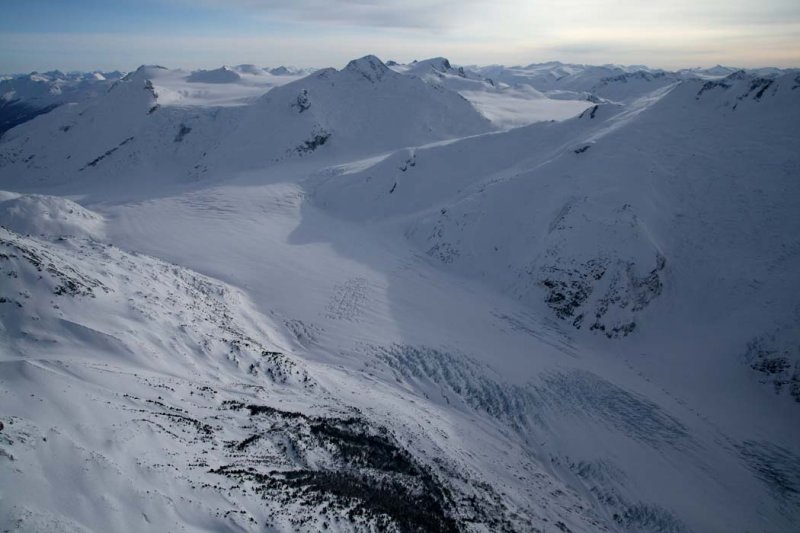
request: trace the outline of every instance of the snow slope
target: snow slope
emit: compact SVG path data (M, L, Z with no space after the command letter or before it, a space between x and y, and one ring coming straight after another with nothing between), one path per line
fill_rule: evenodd
M674 83L678 80L691 75L686 73L682 75L638 66L631 67L612 65L597 66L564 64L559 62L547 63L513 67L493 66L477 69L478 73L498 82L516 86L530 86L554 99L602 101L627 102Z
M402 232L418 249L447 270L486 283L544 313L550 313L576 329L613 338L632 337L613 349L650 379L677 393L740 442L763 442L767 449L775 444L795 458L797 435L789 420L795 417L800 359L797 294L800 283L796 238L800 225L796 207L800 192L797 186L798 80L791 74L772 80L739 73L719 82L690 81L626 107L599 106L568 122L533 126L438 147L403 150L366 169L320 180L314 188L315 203L345 218ZM695 523L698 530L723 528ZM637 474L618 464L628 477Z
M173 173L168 181L186 180L204 151L208 150L226 130L226 125L237 119L237 108L210 109L200 108L194 110L160 105L161 97L151 79L158 76L164 68L143 66L118 82L104 95L84 103L63 106L7 132L0 150L0 167L8 183L16 183L23 188L42 180L50 185L78 182L93 183L95 187L115 190L140 189L149 181L163 182L164 175Z
M118 191L141 189L141 183L154 180L168 183L192 181L234 168L250 168L320 154L325 158L350 157L404 146L481 133L492 129L491 123L458 94L391 71L372 56L353 61L344 70L327 69L275 89L248 106L177 106L172 93L161 84L173 74L162 67L143 66L113 86L107 94L83 104L68 106L9 131L0 150L0 166L4 175L19 187L33 187L38 179L49 183L92 182L97 187ZM112 183L107 179L112 170L115 177Z
M28 75L10 77L0 81L0 135L15 126L66 103L86 101L106 92L113 82L121 77L120 73L108 73L104 75L99 72L69 75L59 72L53 72L41 74L35 72Z
M147 75L159 96L159 104L169 106L196 106L200 107L217 106L240 106L249 104L273 88L303 77L301 73L285 73L281 75L272 75L251 65L244 65L235 68L223 67L212 70L196 71L188 74L180 69L166 69L150 70Z
M220 150L226 157L225 165L230 165L232 161L246 161L250 164L263 164L322 152L331 157L363 155L384 151L399 146L408 146L481 133L490 130L490 122L477 112L464 98L453 92L427 84L416 78L402 75L391 70L376 56L366 56L349 62L343 70L324 69L302 79L272 90L250 109L236 130L223 140Z
M57 236L76 236L94 238L102 238L104 230L104 224L102 218L72 201L65 198L39 195L21 195L0 190L0 225L21 234Z
M239 290L174 265L85 238L51 239L27 237L0 228L2 252L2 366L3 428L0 433L3 480L18 489L3 496L0 520L13 529L155 531L183 527L195 530L261 529L265 523L282 531L300 530L424 529L449 531L469 526L518 531L543 521L587 528L599 523L593 513L580 510L580 497L531 461L517 443L487 426L468 430L472 442L463 442L468 415L458 424L437 404L416 406L409 385L370 377L375 372L389 374L391 367L359 371L334 362L304 361L291 353L303 353L322 339L325 330L273 311L269 320ZM503 469L482 453L511 449L527 470L513 480L491 474ZM545 503L502 496L502 491L555 490L561 495ZM330 323L357 318L342 305L329 308ZM64 482L75 489L64 493Z
M586 109L575 118L499 132L452 90L397 72L370 56L274 89L254 104L227 108L160 105L156 71L134 73L101 99L56 111L12 130L0 144L0 187L16 192L0 195L0 314L0 491L0 522L20 530L232 530L647 531L789 531L800 518L800 430L797 425L798 313L798 125L800 82L793 73L766 79L739 71L719 80L677 80ZM82 159L134 136L86 170L68 161ZM64 480L81 489L64 493ZM58 194L71 200L20 193Z
M200 70L192 72L187 78L187 81L191 83L199 82L204 83L235 83L241 81L241 76L234 70L225 66L212 70Z
M729 268L725 297L742 289L743 277L755 276L764 302L780 300L783 313L793 313L791 296L784 292L793 270L782 270L789 278L756 273L773 261L785 261L785 231L798 225L793 206L798 193L791 169L796 168L797 110L795 77L788 75L772 80L739 74L718 82L688 82L627 107L596 106L578 118L560 123L539 124L501 134L473 138L445 146L399 152L362 171L327 179L315 189L319 204L354 220L409 220L405 233L426 253L453 270L483 278L522 301L548 303L558 316L613 336L624 335L636 328L635 316L662 292L671 252L683 254L680 265L696 254L695 249L716 250L694 267L685 299L704 287L722 284L717 278ZM729 223L734 214L764 212L771 214L758 225L744 228ZM678 229L695 224L686 220L706 220L705 231L689 236ZM691 308L704 313L723 304L706 297ZM761 172L770 177L764 183L751 181ZM744 138L752 148L743 152ZM689 198L703 198L693 206ZM749 190L770 192L745 194Z
M504 83L497 83L481 74L465 68L453 66L446 58L438 57L403 65L395 63L391 67L394 71L417 77L432 85L449 89L457 92L472 103L480 112L500 128L506 129L543 121L568 119L578 114L592 104L583 98L579 100L553 99L546 96L529 84L511 86Z

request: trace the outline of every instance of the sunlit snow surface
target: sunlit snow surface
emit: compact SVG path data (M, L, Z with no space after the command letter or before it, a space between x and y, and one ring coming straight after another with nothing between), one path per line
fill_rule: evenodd
M0 525L19 531L362 531L791 531L800 518L800 387L798 383L800 303L799 87L797 72L685 75L560 65L461 71L441 58L389 68L370 55L340 70L324 69L258 95L244 93L244 83L188 82L175 72L144 67L98 98L53 110L9 131L0 142L0 190L0 234ZM549 100L553 93L592 96L592 102ZM514 85L518 77L550 79L534 89ZM241 80L272 75L234 66Z
M213 75L219 71L206 71L200 75L183 71L166 70L162 72L157 72L151 78L159 96L159 102L165 105L206 106L228 106L245 105L273 88L299 79L303 75L274 75L264 71L254 73L250 71L236 73L236 78L232 79ZM237 72L231 69L227 72Z

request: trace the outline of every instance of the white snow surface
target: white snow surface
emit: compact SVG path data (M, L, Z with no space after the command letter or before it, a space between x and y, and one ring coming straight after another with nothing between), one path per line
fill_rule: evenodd
M0 225L6 228L22 234L53 236L77 236L97 239L102 238L104 230L104 223L102 217L84 208L78 204L66 198L51 196L31 194L21 195L0 190Z
M510 85L502 82L495 83L492 79L479 72L466 68L453 66L447 58L437 57L405 65L393 63L392 70L407 75L417 77L434 86L446 88L457 92L469 101L498 128L506 129L549 120L563 120L575 116L592 104L582 95L576 95L574 99L568 97L551 98L542 93L532 84L527 83Z
M187 78L187 82L218 83L237 83L242 79L240 74L234 70L226 66L225 66L212 70L200 70L192 72Z
M688 531L792 531L800 518L800 214L800 79L795 72L674 74L633 67L556 65L458 69L442 58L389 68L372 55L337 69L325 69L282 85L255 99L180 95L176 72L144 66L98 98L61 108L11 129L0 141L0 190L0 235L0 525L19 531L332 531L390 530L683 532ZM240 79L275 76L236 66ZM550 99L559 90L583 101Z
M223 66L217 69L196 71L189 73L179 69L161 69L147 73L147 78L151 80L158 95L160 104L170 106L194 106L199 107L216 106L239 106L248 104L273 88L301 78L304 74L300 72L290 72L274 75L251 65L243 65L232 68Z
M103 94L113 82L121 77L121 73L116 72L103 74L99 72L65 74L61 72L55 71L42 74L35 72L26 75L10 76L0 81L0 100L5 102L18 101L37 107L44 107L71 102L85 101Z

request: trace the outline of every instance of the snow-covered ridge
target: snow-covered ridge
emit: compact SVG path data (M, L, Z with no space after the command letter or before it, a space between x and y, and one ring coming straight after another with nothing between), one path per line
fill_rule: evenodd
M366 79L373 82L381 81L391 70L379 59L376 56L370 55L361 58L352 60L346 65L345 70L361 75Z
M738 246L739 261L779 258L783 229L797 224L788 199L797 194L789 175L778 169L799 164L791 146L798 135L796 119L800 116L796 76L789 74L773 79L736 73L720 81L689 80L626 109L619 106L596 106L576 118L562 123L533 125L506 133L461 141L447 146L398 152L364 171L328 179L316 188L316 202L344 217L375 222L401 220L407 236L428 255L450 269L484 279L513 296L533 304L544 303L559 317L579 329L586 328L615 338L629 335L642 325L667 288L675 285L673 262L688 251L673 241L679 217L719 217L720 231L741 234L725 246ZM746 188L749 178L765 168L772 168L768 185L789 195L765 205L758 199L732 193L736 204L700 204L692 212L686 203L672 215L654 207L668 198L684 197L690 189L709 187L725 174L727 183ZM760 255L753 255L753 241L760 230L722 223L731 207L754 214L769 206L774 249L762 242ZM702 162L668 163L677 152L703 157ZM716 241L709 234L697 233L696 245L712 250ZM760 147L745 155L734 151L745 140ZM686 129L716 132L699 142ZM795 368L800 353L786 359L785 369ZM776 278L770 285L776 296L784 290ZM706 271L710 283L717 271ZM789 313L792 304L782 297ZM595 170L601 160L604 172ZM680 174L671 168L680 164Z
M23 195L0 191L0 225L18 233L53 237L70 236L89 237L97 239L102 239L104 222L102 217L65 198L40 195Z
M237 130L224 139L221 151L225 156L246 162L256 156L258 164L281 161L317 153L338 157L342 154L374 154L394 147L435 141L485 132L492 128L489 121L479 114L470 103L458 94L433 87L418 79L396 73L373 55L350 61L343 70L323 69L307 77L274 89L264 96L248 110ZM280 124L281 128L267 128L265 124Z
M65 181L90 179L92 175L115 168L118 176L139 173L142 168L160 161L176 169L180 177L193 179L222 166L233 164L247 167L281 162L323 152L330 157L357 152L365 155L401 146L481 133L490 130L492 125L459 94L428 85L421 80L393 72L374 56L353 61L341 71L326 69L274 89L250 105L231 108L187 108L174 105L174 93L162 81L172 73L162 68L143 66L114 84L107 94L80 105L64 108L10 131L0 150L0 165L9 173L24 168L27 176L42 174ZM54 143L60 147L56 151L44 148ZM277 129L268 124L281 124Z
M65 74L55 71L42 74L34 72L28 75L12 77L0 81L0 137L6 131L66 103L86 101L105 93L114 81L121 78L122 74L118 72L99 73L101 72Z
M469 524L500 524L511 530L531 527L534 516L525 507L512 511L495 486L477 480L468 462L435 445L414 427L385 427L385 422L346 403L319 384L314 370L287 352L292 344L277 327L258 314L240 291L182 268L91 240L68 238L54 242L28 237L0 228L0 312L3 344L1 392L14 416L1 415L0 462L25 468L7 473L20 490L3 500L0 517L23 528L72 528L103 529L113 524L123 531L177 527L184 512L193 511L192 523L211 528L254 528L266 522L282 528L316 529L350 516L339 528L351 532L365 527L458 530ZM546 513L571 523L591 522L593 518L554 509ZM75 505L78 494L105 497L88 506ZM82 490L63 494L61 482L65 477Z
M796 423L800 380L800 240L797 140L800 136L800 79L796 72L669 73L638 67L549 64L514 68L514 85L440 58L403 66L367 56L259 91L281 77L248 65L231 68L241 79L234 83L187 82L188 72L143 66L91 100L60 107L12 129L0 141L0 190L0 229L0 489L14 487L0 503L0 521L24 530L371 530L643 532L791 530L800 510L800 428ZM526 125L522 102L575 105L569 115Z
M193 83L201 82L202 83L234 83L239 82L242 78L236 71L226 66L223 66L218 69L212 70L199 70L193 72L186 78L188 82Z

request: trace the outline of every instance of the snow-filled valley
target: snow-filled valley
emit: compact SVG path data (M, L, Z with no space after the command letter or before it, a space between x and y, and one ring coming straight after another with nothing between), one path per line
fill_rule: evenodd
M0 136L0 525L4 531L500 531L587 532L794 531L800 516L800 71L699 69L670 72L634 67L545 64L514 67L457 67L442 57L403 65L366 55L337 70L265 69L249 65L191 72L146 66L125 75L34 74L0 81L1 93L16 123Z

